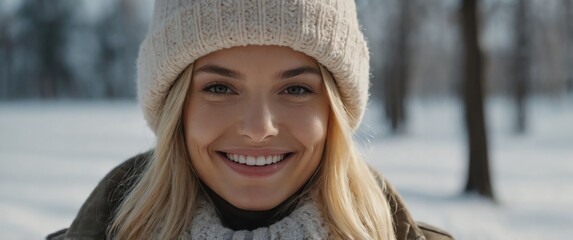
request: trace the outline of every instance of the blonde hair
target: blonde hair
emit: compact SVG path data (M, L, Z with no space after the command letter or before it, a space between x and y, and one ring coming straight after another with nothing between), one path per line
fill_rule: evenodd
M178 78L165 99L157 121L157 146L140 179L132 188L118 208L107 231L108 235L118 239L174 239L181 235L190 222L194 212L200 190L198 179L192 168L186 149L182 123L182 113L192 77L193 63ZM390 208L382 190L366 163L360 158L353 139L349 116L344 107L337 87L331 75L324 67L320 66L330 101L331 110L325 147L322 160L315 180L311 189L318 192L318 201L333 238L338 239L395 239Z
M192 76L193 63L179 76L170 90L160 110L157 121L157 140L156 147L145 168L140 179L132 188L118 208L107 231L108 235L118 239L174 239L183 232L191 219L182 216L191 216L196 205L199 188L196 176L193 172L186 149L183 131L182 118L183 108Z
M384 186L380 186L366 163L359 155L355 142L352 137L351 121L342 101L338 88L332 76L325 68L321 66L321 71L329 97L331 109L325 149L320 176L318 181L321 200L326 218L330 224L333 237L337 239L395 239L392 217L388 201L383 193Z

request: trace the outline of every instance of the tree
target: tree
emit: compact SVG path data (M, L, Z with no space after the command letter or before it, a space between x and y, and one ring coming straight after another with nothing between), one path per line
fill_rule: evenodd
M394 27L393 32L390 36L395 35L391 44L393 47L389 49L389 63L386 69L386 76L383 82L385 115L389 121L392 132L397 133L403 130L404 124L406 120L406 111L405 104L409 79L410 68L409 38L412 23L411 4L412 0L399 0L399 11L398 18Z
M525 132L526 128L526 101L528 93L530 77L529 68L530 70L530 55L529 51L530 45L528 33L528 19L527 15L528 9L528 5L527 0L518 0L515 10L514 25L514 37L513 60L513 70L511 76L513 79L513 95L516 106L515 131L520 134Z
M567 87L569 91L573 92L573 66L573 51L573 1L569 0L563 0L563 5L565 9L565 15L566 31L567 31L566 35L567 49L566 48L567 54L567 59L565 59L566 68L568 72L566 74L566 81Z
M10 92L9 89L9 80L12 75L12 66L13 50L14 42L10 33L9 32L9 27L12 22L12 16L7 14L5 15L0 15L0 99L8 97Z
M135 95L133 83L134 73L134 65L137 54L139 43L143 39L144 27L142 23L136 16L137 6L140 2L133 0L120 0L115 2L114 8L97 23L96 31L101 50L97 58L96 66L102 77L102 83L104 90L104 97L109 98L119 98L132 97Z
M469 149L469 159L467 181L465 188L465 193L475 192L482 196L494 200L494 195L490 178L487 139L485 123L483 100L483 62L482 54L479 43L478 5L477 0L463 0L461 9L462 25L462 34L464 58L463 69L463 95L465 111L465 121L466 125Z
M68 95L73 95L73 88L69 69L65 61L66 57L65 47L67 40L66 36L68 27L73 11L74 1L64 0L55 1L41 0L25 0L22 4L18 12L22 28L16 41L19 57L26 59L26 65L19 70L23 72L19 77L21 81L17 83L26 88L21 95L35 96L39 96L43 98L54 98ZM35 89L26 89L33 85Z

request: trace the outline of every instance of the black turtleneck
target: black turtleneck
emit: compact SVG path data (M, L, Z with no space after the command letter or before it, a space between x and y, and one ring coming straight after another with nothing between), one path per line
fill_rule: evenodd
M201 182L201 185L207 195L213 204L224 226L236 231L241 230L253 230L262 227L267 227L279 221L292 213L297 206L301 194L302 194L306 184L294 194L286 200L274 208L273 209L260 211L246 210L235 207L212 190L205 184Z

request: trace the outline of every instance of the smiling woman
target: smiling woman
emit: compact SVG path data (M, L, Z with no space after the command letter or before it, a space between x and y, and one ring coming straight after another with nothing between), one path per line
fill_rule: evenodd
M141 47L138 63L138 93L148 124L157 136L156 148L123 163L104 178L83 206L70 228L51 235L49 239L384 239L451 239L445 232L414 222L399 197L390 185L361 159L351 135L360 123L368 97L368 51L357 21L353 0L263 1L157 0L151 29Z
M184 111L183 124L188 151L192 166L201 180L216 193L238 208L252 210L268 210L278 205L302 187L316 170L320 162L325 142L329 111L328 99L317 62L310 57L286 47L270 46L248 46L221 50L200 58L196 62Z

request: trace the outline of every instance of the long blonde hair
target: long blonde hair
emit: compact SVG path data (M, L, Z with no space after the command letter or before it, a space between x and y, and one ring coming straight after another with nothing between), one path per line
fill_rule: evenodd
M385 186L380 186L365 161L361 158L352 135L349 116L342 102L338 88L330 73L321 65L321 71L329 97L331 111L323 160L320 177L318 181L321 200L327 220L331 225L332 234L337 239L395 239L394 230L390 208L382 188Z
M174 239L181 235L190 222L194 212L200 192L199 182L192 168L186 148L182 122L182 114L187 94L192 78L193 63L178 78L166 97L158 117L156 148L139 180L131 189L116 211L107 232L108 236L119 239ZM330 102L331 110L325 147L321 163L311 189L318 191L318 201L333 239L395 239L391 215L388 202L366 163L360 158L353 139L348 117L336 85L331 75L324 67L320 66Z

